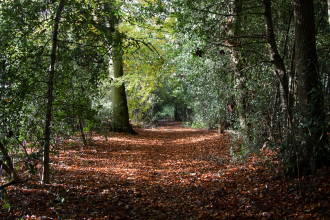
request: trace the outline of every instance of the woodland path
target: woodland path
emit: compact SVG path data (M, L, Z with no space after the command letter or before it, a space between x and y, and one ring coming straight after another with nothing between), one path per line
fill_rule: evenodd
M158 129L143 129L135 128L139 135L115 134L106 141L103 137L94 134L92 143L85 147L74 141L66 141L63 145L59 155L52 158L52 171L53 183L49 185L43 185L36 181L32 181L9 188L6 198L11 207L10 211L4 208L0 209L0 218L14 219L18 217L23 217L29 219L42 218L57 219L271 219L275 218L284 219L293 219L299 216L307 218L330 218L329 191L329 170L324 170L325 174L317 174L314 183L314 193L310 194L303 199L297 196L297 182L274 177L275 172L265 165L272 162L272 152L265 152L260 156L252 156L244 163L232 163L229 151L230 138L228 134L220 135L213 131L198 130L182 127L180 122L160 122Z

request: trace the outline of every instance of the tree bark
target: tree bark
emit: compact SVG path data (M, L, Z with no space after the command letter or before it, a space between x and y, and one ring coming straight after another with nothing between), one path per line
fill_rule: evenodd
M222 123L220 123L222 122L218 123L218 134L223 134L224 132L224 127Z
M289 92L289 85L287 77L286 69L283 60L279 54L277 47L273 26L271 8L271 0L264 0L263 3L264 17L264 21L266 29L266 40L269 47L269 50L271 61L274 66L274 71L280 82L280 93L282 109L283 113L287 115L290 126L290 130L292 139L292 143L296 147L295 141L294 129L293 122L292 114L293 98L293 93L292 96ZM294 86L294 73L291 68L290 76L291 82L290 86ZM297 157L297 161L299 161L299 156L296 148L294 146ZM290 87L290 91L293 92L293 87ZM291 62L291 67L293 67L293 62ZM292 56L294 58L294 52Z
M132 134L136 134L136 133L131 126L129 122L129 117L127 101L124 83L123 83L119 86L113 86L111 92L113 111L113 119L114 117L112 128L113 126L114 131L119 132L126 132ZM113 53L113 63L114 75L114 79L119 78L123 76L123 69L122 52L121 45L115 44L117 45L113 45L114 52ZM117 36L119 35L118 33Z
M82 120L80 114L78 117L79 123L79 127L81 135L82 140L85 147L87 144L86 137L84 131Z
M14 181L20 181L20 179L17 173L16 172L11 159L5 146L0 142L0 149L2 153L4 158L7 162L7 165L5 164L0 160L0 165L9 175L13 174L13 177Z
M58 29L59 25L60 17L62 11L66 0L61 0L57 9L54 26L52 43L51 60L49 75L47 98L46 115L45 127L44 138L44 146L43 169L43 173L42 180L44 184L49 184L50 182L49 167L49 159L50 143L51 131L52 109L53 96L54 78L55 73L56 51L57 45Z
M115 16L109 19L104 18L104 23L98 23L93 20L90 21L95 28L105 35L106 42L112 46L112 57L114 73L113 79L119 78L123 76L123 72L122 45L121 46L122 40L119 32L117 26L119 22L117 17ZM112 129L116 132L126 132L132 134L136 134L129 122L129 117L127 101L124 82L119 86L113 86L111 89L111 95L113 111L113 118ZM115 10L107 3L103 6L109 10Z
M328 145L325 122L325 116L324 112L322 86L319 79L318 72L318 65L316 49L314 7L312 0L293 0L293 4L295 23L295 45L300 45L295 47L295 62L297 78L298 82L297 86L297 90L299 105L302 116L300 119L303 124L308 126L304 131L307 135L308 139L302 143L302 150L304 158L302 162L302 168L311 169L314 167L319 168L323 165L330 165L329 156L329 152L325 146Z
M289 77L289 81L288 102L288 107L291 113L292 110L292 107L294 102L294 98L295 88L296 87L295 82L295 61L294 63L295 55L295 42L293 45L291 57L290 68Z
M241 129L247 131L248 129L246 115L246 79L245 75L243 71L244 65L241 52L241 40L239 37L241 30L242 21L241 16L243 0L235 0L233 4L234 9L233 12L236 16L235 18L233 17L231 22L229 30L229 34L235 37L229 42L233 47L231 60L236 78L236 82L238 90L237 104L239 116L240 125Z
M273 26L271 10L271 4L270 0L265 0L264 2L263 0L264 16L264 21L266 28L266 40L269 46L269 50L272 64L273 64L275 69L275 73L279 79L281 84L280 90L282 102L282 108L284 112L289 111L288 113L291 115L291 107L289 106L288 99L288 81L287 77L286 70L283 60L279 54L278 52Z
M179 120L178 111L178 105L176 105L178 104L174 105L174 120L177 121Z
M186 120L187 122L191 122L191 119L192 109L191 109L187 107L186 110Z
M328 20L330 26L330 0L327 1L328 5Z
M4 163L2 163L4 162L0 160L0 171L1 173L2 169L10 176L12 175L12 170Z

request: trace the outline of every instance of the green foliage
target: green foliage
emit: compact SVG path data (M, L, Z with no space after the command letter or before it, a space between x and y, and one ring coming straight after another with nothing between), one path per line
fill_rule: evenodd
M153 120L170 119L173 119L174 117L174 106L170 105L165 105L167 106L163 106L161 111L157 112L153 117Z
M0 33L2 37L0 47L1 52L0 57L1 62L0 79L0 138L13 158L19 157L24 159L27 171L36 175L36 166L42 154L47 94L48 71L50 63L49 55L51 50L51 44L54 13L58 3L53 2L46 5L40 2L16 1L10 1L3 4L0 14ZM55 143L59 136L70 135L77 131L79 117L84 120L93 120L97 114L96 110L92 108L92 101L97 98L99 82L107 70L108 64L104 58L104 47L100 37L91 34L88 26L83 17L78 17L77 9L85 7L83 1L74 5L67 5L62 18L58 36L59 40L57 51L56 70L54 81L53 103L52 128L53 137L50 141ZM10 139L3 138L10 132L14 133ZM31 151L28 155L24 154L27 146ZM29 143L28 147L25 143Z
M241 146L240 148L234 147L232 146L230 149L230 154L232 157L231 163L232 161L233 163L240 162L246 162L246 160L251 153L250 152L251 150L246 146L242 148ZM234 149L235 148L237 149Z
M215 128L220 122L227 129L237 129L241 142L240 151L233 152L233 158L244 158L245 154L258 151L265 144L274 150L280 147L281 161L288 173L295 173L296 152L302 158L301 163L314 160L320 154L328 155L329 147L320 146L319 137L310 138L311 134L319 133L324 119L314 115L304 115L300 109L296 93L292 97L292 115L294 123L290 125L283 107L279 80L274 73L274 68L269 53L269 46L265 44L264 21L261 1L232 1L196 0L186 1L176 0L171 2L161 1L140 1L128 2L112 1L108 2L82 1L69 2L65 7L60 23L54 81L52 128L53 137L50 141L56 145L64 137L81 131L79 125L80 120L85 134L97 129L107 139L111 125L114 121L112 103L110 91L111 87L125 83L130 116L133 121L143 123L165 118L177 118L185 121L194 128ZM36 1L6 1L0 5L0 138L13 158L24 158L27 173L35 174L37 164L42 153L48 87L51 43L55 14L58 2L52 1L47 4ZM287 72L287 77L293 90L297 91L294 64L291 60L293 55L294 26L288 23L292 17L292 1L272 1L272 18L276 35L275 40ZM323 83L313 95L322 95L327 112L330 101L329 64L329 25L325 14L327 6L325 1L314 1L315 7L324 11L314 14L317 22L317 53L320 65L318 76ZM110 47L123 39L119 49L123 51L124 77L111 81L110 77L112 69L109 60L114 54ZM307 154L300 142L313 146ZM322 104L310 101L310 111ZM31 151L28 156L24 153L27 149ZM115 37L114 30L120 31ZM299 150L295 151L294 142ZM13 137L7 137L10 131Z
M254 1L249 2L241 1L226 1L218 2L205 0L207 1L174 1L172 5L178 22L172 35L178 40L169 45L169 52L179 86L185 92L184 99L192 111L192 126L199 128L213 127L220 122L239 130L242 143L243 152L256 152L263 146L280 146L282 154L279 158L284 166L288 166L291 171L295 172L295 166L292 162L296 160L291 138L292 136L286 113L282 108L281 99L280 83L273 73L273 66L269 64L268 44L263 43L265 26L263 18L262 2ZM272 18L276 35L275 41L280 51L289 79L292 69L291 59L293 52L293 42L288 39L294 39L294 25L287 26L292 16L292 3L288 1L272 2ZM304 140L317 148L317 140L307 140L312 132L318 132L316 128L322 123L322 119L309 120L313 117L302 117L301 112L295 110L294 121L300 121L300 117L307 119L299 126L296 122L294 129L297 136L293 137L298 144ZM321 45L328 41L326 34L329 30L329 26L323 13L316 13L318 29L318 52L321 60L327 57ZM324 97L328 97L329 89L327 68L321 68L320 77L326 87ZM325 2L315 1L316 8L326 8ZM229 111L227 106L235 101L235 107ZM298 146L300 158L305 153L301 150L302 146ZM295 95L293 108L298 107L297 99ZM317 150L315 150L306 156L315 155ZM241 68L239 75L234 66ZM237 16L226 16L237 12ZM310 103L315 107L321 103ZM322 66L327 66L328 62L324 61ZM198 49L204 53L197 54ZM242 13L238 10L242 6ZM234 56L235 50L239 54Z

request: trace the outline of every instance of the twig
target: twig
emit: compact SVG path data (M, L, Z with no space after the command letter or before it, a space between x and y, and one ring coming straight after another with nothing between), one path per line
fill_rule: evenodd
M31 179L29 178L27 178L27 179L19 181L16 181L14 180L8 183L1 186L0 185L0 190L5 188L11 185L18 184L25 182Z

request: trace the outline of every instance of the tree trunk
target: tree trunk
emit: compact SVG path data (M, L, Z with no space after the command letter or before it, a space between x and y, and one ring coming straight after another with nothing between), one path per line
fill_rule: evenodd
M174 120L177 121L179 120L178 113L178 106L176 105L174 105Z
M297 78L298 82L297 87L297 91L300 110L302 114L301 121L306 127L304 131L308 139L302 142L303 161L301 161L301 168L312 171L314 167L319 168L323 165L329 165L329 151L325 148L328 144L325 127L325 118L323 102L322 86L319 79L318 72L318 66L316 50L315 33L314 7L312 0L293 0L293 4L295 23L295 45L300 45L295 47L295 62Z
M104 24L97 23L93 20L90 21L95 28L101 32L105 34L105 38L108 44L112 44L112 55L114 74L114 79L119 78L123 76L123 63L122 56L121 37L119 32L116 26L119 22L116 17L111 19L114 19L110 22L105 18ZM114 118L113 122L112 127L115 132L126 132L132 134L136 134L136 133L131 126L129 122L129 117L125 87L123 82L121 86L113 86L111 89L111 95L113 111L113 118ZM110 10L114 10L107 4L104 6ZM110 26L109 22L112 24Z
M289 105L288 107L288 83L286 71L284 63L278 52L277 45L275 40L275 36L273 26L271 10L271 4L270 0L265 0L264 2L263 0L264 16L264 21L266 28L266 40L268 44L270 53L271 61L274 65L275 71L275 73L279 79L281 84L280 90L282 102L282 108L284 112L289 111L288 113L291 117L291 109Z
M236 78L236 82L238 90L237 104L239 116L240 125L241 129L247 132L248 127L246 117L246 79L245 75L243 71L244 65L242 56L241 52L240 39L239 37L241 30L242 21L241 16L242 10L242 6L243 0L234 0L234 8L233 13L237 16L232 18L231 24L228 25L232 27L229 29L229 34L235 38L229 42L233 47L231 60Z
M2 168L10 177L12 174L12 169L11 169L4 163L2 163L4 162L0 160L0 171L2 171ZM14 181L16 181L15 178L15 174L14 177Z
M292 110L292 109L294 102L295 86L296 88L295 81L295 61L294 63L295 55L295 44L294 42L292 50L290 66L289 78L289 82L288 89L289 87L288 96L288 107L290 111L291 114Z
M0 142L0 149L3 155L3 160L4 158L6 162L7 160L7 165L5 164L0 160L0 165L9 175L13 174L13 177L14 181L20 181L20 179L17 173L16 172L11 159L5 146Z
M330 0L328 0L328 20L330 26Z
M60 17L62 11L64 6L65 0L61 0L57 9L54 26L52 43L51 60L49 75L47 98L46 115L45 127L44 138L44 146L43 169L43 173L42 180L44 184L49 184L50 180L49 171L49 159L51 128L52 113L53 91L54 78L55 70L56 52L57 44L58 29Z
M136 134L136 133L131 126L129 122L129 116L126 96L124 83L123 83L119 86L113 86L111 91L113 110L113 117L114 119L112 127L113 127L114 131L119 132L126 132L132 134ZM123 76L123 70L122 51L120 45L116 45L112 48L114 48L113 61L114 75L114 79L119 78Z
M223 134L224 132L224 127L222 123L220 123L222 122L218 123L218 134Z
M79 123L79 127L81 135L82 140L85 147L87 144L86 137L84 131L82 120L80 114L78 117Z
M191 119L192 109L191 109L187 107L186 110L186 121L191 122Z

